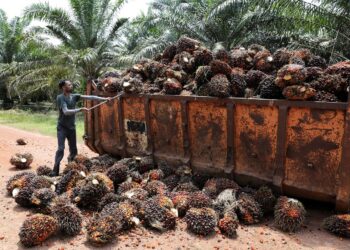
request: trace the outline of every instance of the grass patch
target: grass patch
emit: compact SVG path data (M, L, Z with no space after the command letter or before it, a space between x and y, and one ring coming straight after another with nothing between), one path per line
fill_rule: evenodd
M28 131L42 134L55 137L57 133L56 130L58 115L57 111L52 111L45 113L33 112L31 111L13 110L6 111L0 110L0 124L9 126ZM82 143L82 137L84 133L84 117L82 113L77 114L76 120L77 140Z

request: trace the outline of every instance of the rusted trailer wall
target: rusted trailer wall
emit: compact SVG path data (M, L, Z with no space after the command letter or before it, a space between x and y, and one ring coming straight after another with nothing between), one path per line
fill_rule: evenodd
M228 175L235 178L238 183L251 185L270 184L282 193L324 201L335 202L339 210L349 209L350 192L349 125L349 112L347 103L292 102L281 100L265 100L234 98L221 99L206 97L158 96L159 95L134 96L122 95L116 101L101 106L85 116L86 144L95 152L122 156L153 155L156 161L164 161L174 165L188 164L197 170L219 175ZM90 83L88 87L88 94L102 94ZM88 106L95 104L89 101Z

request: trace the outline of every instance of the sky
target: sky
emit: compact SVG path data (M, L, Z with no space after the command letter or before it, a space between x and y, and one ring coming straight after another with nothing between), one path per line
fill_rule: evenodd
M42 2L40 3L48 2L52 6L67 9L69 8L68 0L0 0L0 9L4 10L9 18L13 18L13 17L21 15L24 8L34 3ZM121 17L127 17L132 18L138 15L142 11L146 12L148 4L152 0L129 0L120 11Z

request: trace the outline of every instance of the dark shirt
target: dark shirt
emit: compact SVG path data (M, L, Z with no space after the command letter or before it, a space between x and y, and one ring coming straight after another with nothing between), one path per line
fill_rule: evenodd
M57 126L60 127L60 126L68 129L75 129L75 113L79 111L80 109L79 110L75 110L76 105L76 104L80 99L81 95L77 94L71 94L68 96L63 95L65 94L61 94L57 96L57 106L59 110L59 115L58 122ZM74 112L73 112L68 115L64 113L64 110L68 110L74 110L76 111Z

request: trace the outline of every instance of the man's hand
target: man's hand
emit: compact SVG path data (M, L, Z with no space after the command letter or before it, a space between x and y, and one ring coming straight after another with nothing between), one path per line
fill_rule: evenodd
M82 110L80 111L85 112L89 112L89 109L84 107L80 109Z

